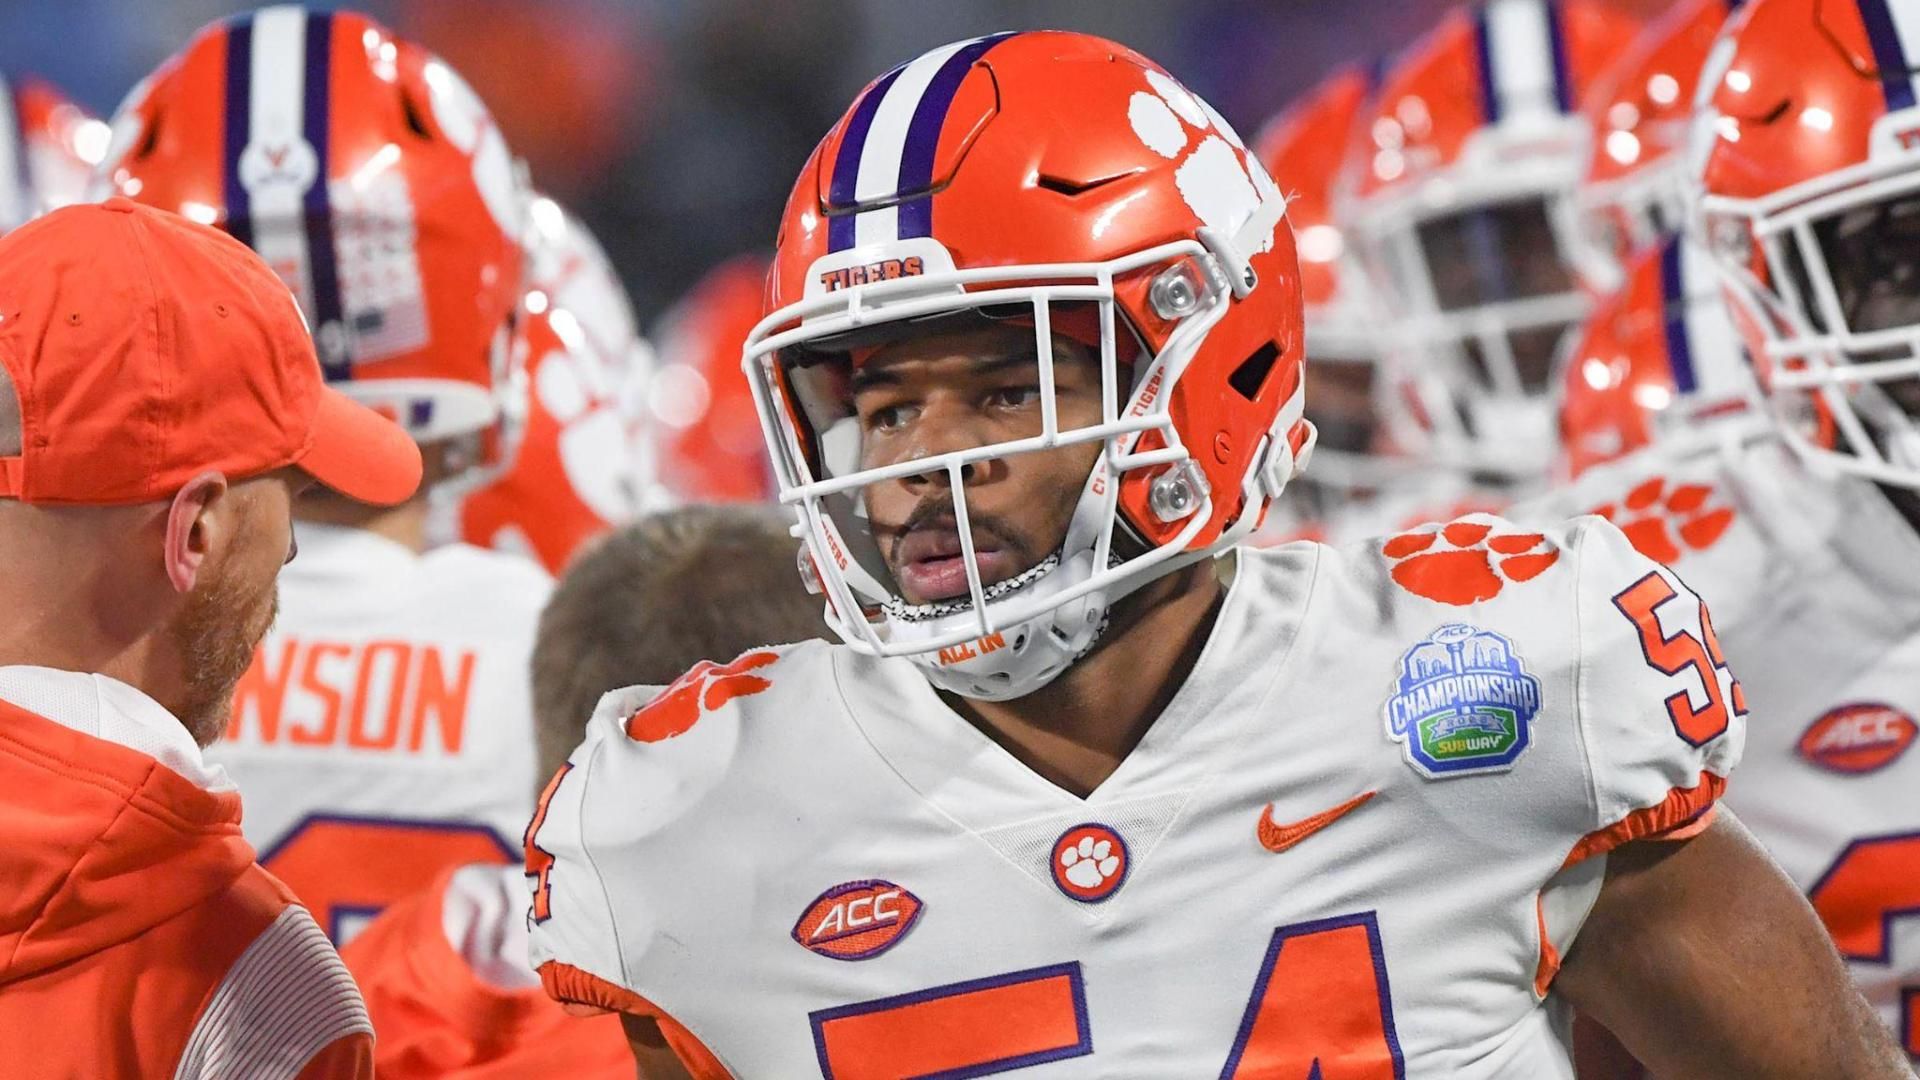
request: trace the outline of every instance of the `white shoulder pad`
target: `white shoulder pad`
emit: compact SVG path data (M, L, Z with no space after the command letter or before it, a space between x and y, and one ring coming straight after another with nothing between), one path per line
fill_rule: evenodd
M1578 613L1581 662L1577 708L1592 774L1596 817L1588 855L1681 824L1703 811L1719 796L1744 744L1746 704L1742 690L1724 662L1706 605L1675 573L1638 552L1616 526L1600 518L1583 518L1576 538L1579 569Z
M705 799L724 796L724 787L744 738L760 723L776 722L800 700L820 694L819 680L831 678L829 648L823 641L753 650L727 664L703 663L667 687L634 687L610 692L600 700L584 741L545 790L525 843L532 896L530 961L536 969L553 960L623 987L629 987L607 888L599 873L611 852L622 865L645 858L652 839L699 810Z

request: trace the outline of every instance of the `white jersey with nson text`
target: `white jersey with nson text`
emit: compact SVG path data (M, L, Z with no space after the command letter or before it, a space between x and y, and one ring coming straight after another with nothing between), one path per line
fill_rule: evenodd
M1911 751L1920 731L1920 537L1870 481L1816 476L1782 443L1770 439L1685 455L1657 447L1585 474L1574 489L1554 500L1561 511L1605 512L1644 554L1668 564L1710 603L1721 643L1757 709L1740 774L1725 800L1805 892L1833 935L1854 979L1916 1060L1920 1060L1920 755Z
M640 688L608 695L569 764L547 785L528 845L535 966L559 999L660 1017L667 1032L703 1046L697 1075L867 1078L1025 1070L1031 1076L1310 1076L1317 1067L1344 1077L1571 1077L1561 1012L1546 990L1600 888L1607 849L1631 839L1697 829L1740 753L1738 686L1722 664L1651 666L1648 653L1709 656L1703 605L1596 518L1534 535L1478 515L1344 550L1307 543L1239 553L1228 596L1192 673L1121 767L1084 800L1044 781L947 708L914 666L819 642L759 652L693 672L663 693Z
M472 862L515 860L537 785L528 662L538 618L552 585L542 569L519 557L456 544L419 554L369 531L300 523L298 527L298 555L281 574L281 613L238 689L228 732L208 753L239 785L247 805L243 826L263 865L295 890L336 943L343 943L387 904L427 888L442 870Z

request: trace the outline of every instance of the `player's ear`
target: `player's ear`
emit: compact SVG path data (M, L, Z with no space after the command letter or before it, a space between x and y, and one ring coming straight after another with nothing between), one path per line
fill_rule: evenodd
M228 534L236 525L227 479L218 471L209 471L196 476L177 492L169 505L163 547L163 559L169 581L177 593L185 594L193 589L209 554L228 539Z

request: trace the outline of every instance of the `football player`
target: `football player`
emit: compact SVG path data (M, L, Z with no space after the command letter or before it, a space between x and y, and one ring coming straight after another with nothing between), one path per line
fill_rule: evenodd
M627 685L666 682L706 658L730 658L760 643L797 641L822 635L819 610L794 573L794 544L781 515L758 507L690 507L646 517L590 546L568 570L543 613L532 668L544 776L563 766L601 695ZM513 1076L633 1076L633 1061L619 1023L611 1017L574 1018L546 996L527 960L526 889L520 867L476 864L442 872L429 890L391 906L342 952L364 993L377 1035L376 1065L383 1079Z
M643 418L629 415L651 381L651 351L640 335L631 302L605 254L583 224L550 198L538 196L529 204L528 284L515 325L512 391L505 405L510 415L504 468L477 491L443 484L430 536L457 535L469 543L524 554L557 575L582 545L662 500L651 477L650 456L636 432L650 430Z
M1919 127L1907 42L1920 42L1920 5L1907 0L1758 0L1734 16L1708 56L1696 170L1699 219L1765 396L1770 438L1694 436L1693 446L1721 444L1705 456L1654 448L1588 475L1609 480L1604 506L1642 551L1668 562L1715 605L1719 638L1762 716L1750 729L1742 781L1729 801L1812 902L1865 994L1913 1058L1920 1056L1920 921L1903 917L1920 907L1920 760L1911 753L1920 701L1920 459L1913 452L1920 254L1913 222L1920 219L1920 159L1900 136L1904 124ZM1696 319L1670 316L1651 332L1671 351L1674 374L1727 351L1703 348ZM1681 242L1657 258L1702 262L1700 249ZM1581 488L1596 505L1604 497L1583 477Z
M112 191L222 227L263 254L299 296L330 382L401 422L423 449L428 485L473 484L499 456L500 404L512 313L520 299L526 195L513 160L481 101L446 64L361 15L278 5L209 26L140 85L120 110L101 180ZM321 488L297 507L303 558L284 578L282 615L240 686L226 742L215 755L249 797L246 834L338 942L391 899L422 889L444 867L486 859L509 862L536 783L526 666L538 613L552 585L546 573L526 560L459 544L427 551L428 495L384 511Z
M1383 418L1397 447L1449 466L1479 486L1521 496L1543 485L1551 462L1553 366L1566 331L1584 318L1590 301L1575 279L1576 258L1566 209L1586 166L1587 128L1577 105L1633 39L1639 25L1612 5L1591 1L1495 0L1456 11L1394 62L1359 128L1356 187L1340 215L1384 302L1378 315L1393 392L1383 396Z
M781 225L764 318L744 356L781 485L842 644L765 649L605 699L528 833L535 966L560 1001L621 1012L646 1075L975 1075L1049 1063L1065 1075L1570 1077L1559 1004L1589 1010L1662 1071L1691 1076L1899 1075L1902 1067L1800 896L1716 802L1743 739L1745 703L1697 597L1598 518L1533 533L1481 515L1339 550L1308 543L1226 555L1308 460L1314 435L1302 412L1302 300L1284 196L1224 120L1162 69L1124 46L1082 34L1029 31L955 42L894 69L864 90L802 170ZM675 1031L702 1045L662 1066L659 1047Z

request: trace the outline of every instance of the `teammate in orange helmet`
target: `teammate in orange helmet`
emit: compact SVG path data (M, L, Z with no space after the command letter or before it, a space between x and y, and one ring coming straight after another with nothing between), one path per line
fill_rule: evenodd
M653 479L651 457L639 436L652 426L632 409L651 383L652 354L639 332L630 301L604 253L584 225L549 198L540 195L529 205L528 284L515 329L512 362L515 374L506 408L510 414L503 469L476 491L446 489L447 516L458 518L444 529L471 544L526 554L557 575L582 545L662 500Z
M265 865L298 893L338 942L390 900L422 888L444 867L485 859L508 862L531 805L534 745L525 667L537 614L550 589L548 574L522 558L457 544L427 550L431 487L475 485L498 463L512 314L521 300L527 195L518 168L483 104L445 64L360 14L276 5L210 25L137 87L115 116L113 146L99 176L104 188L217 225L259 250L299 297L330 383L400 422L424 450L428 491L387 510L321 488L295 507L305 558L285 577L282 615L239 687L228 738L216 755L250 799L245 826Z
M661 320L658 334L660 368L646 395L646 410L660 483L674 498L690 502L764 501L775 493L750 389L740 370L740 349L760 316L769 259L761 254L738 255L714 268Z
M1822 915L1860 989L1917 1059L1913 1006L1920 969L1920 939L1902 914L1915 908L1920 814L1915 813L1915 643L1920 637L1918 472L1889 464L1901 421L1902 355L1837 334L1820 297L1831 294L1855 319L1871 311L1863 296L1905 297L1896 222L1909 210L1917 163L1879 134L1907 108L1907 66L1880 54L1920 26L1920 5L1759 1L1731 17L1714 43L1694 50L1706 59L1687 175L1696 189L1690 232L1639 256L1624 291L1605 306L1570 363L1564 416L1576 465L1643 438L1647 444L1612 463L1595 464L1540 508L1540 518L1595 511L1615 521L1640 551L1669 565L1713 604L1719 639L1761 712L1750 730L1734 807ZM1754 111L1754 94L1815 109L1810 122ZM1839 409L1858 410L1849 442ZM1846 453L1858 453L1848 472L1830 467ZM1897 337L1885 323L1854 330ZM1795 251L1798 227L1815 242ZM1816 287L1801 266L1829 278Z
M1390 435L1401 449L1522 495L1541 484L1552 460L1553 364L1563 336L1586 312L1590 301L1577 282L1567 206L1586 167L1587 130L1578 104L1609 64L1631 43L1640 25L1604 0L1491 0L1457 10L1389 66L1368 115L1360 121L1356 189L1342 212L1349 236L1382 296L1379 317L1394 392L1383 396Z
M780 484L841 643L768 648L605 698L527 833L533 959L553 996L620 1013L644 1075L973 1076L1045 1064L1062 1073L1155 1076L1570 1077L1560 1006L1590 1010L1664 1074L1710 1077L1901 1074L1804 902L1735 822L1712 811L1743 739L1746 697L1720 658L1704 604L1599 519L1530 532L1482 515L1349 546L1238 547L1311 456L1314 429L1303 417L1303 300L1283 192L1225 121L1161 67L1114 41L1040 30L953 42L898 67L864 88L797 177L780 229L766 307L743 358Z
M398 428L324 385L311 343L288 291L258 256L214 230L117 198L101 206L67 207L0 239L0 584L8 599L0 625L0 1007L0 1036L10 1077L231 1076L371 1080L372 1037L358 991L311 915L259 865L239 833L241 799L223 770L202 756L224 727L230 693L275 614L276 576L295 553L290 509L299 490L315 480L377 505L406 500L420 480L420 456Z

